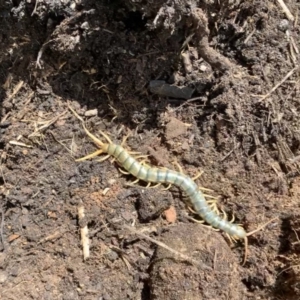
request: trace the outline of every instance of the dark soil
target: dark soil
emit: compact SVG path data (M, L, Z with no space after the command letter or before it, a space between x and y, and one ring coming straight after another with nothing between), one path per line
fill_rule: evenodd
M296 299L300 299L300 140L299 51L300 29L298 22L299 1L284 0L295 21L285 13L277 1L206 1L161 0L155 1L97 0L2 0L0 4L0 120L0 299ZM218 198L218 208L250 232L276 217L273 222L249 237L249 254L245 265L241 264L244 254L244 242L233 243L222 233L192 221L196 217L188 208L179 190L175 188L165 191L160 187L146 189L144 184L127 185L135 179L120 172L117 165L110 160L99 162L95 159L78 162L74 160L93 152L96 148L84 131L80 122L69 109L68 104L85 120L90 131L99 137L99 130L106 132L116 144L129 134L124 148L149 155L150 164L175 169L174 160L181 165L185 173L194 176L199 170L204 172L196 182L207 189L205 193ZM83 260L80 230L84 225L88 226L90 241L90 258ZM78 220L79 205L84 207L86 218Z

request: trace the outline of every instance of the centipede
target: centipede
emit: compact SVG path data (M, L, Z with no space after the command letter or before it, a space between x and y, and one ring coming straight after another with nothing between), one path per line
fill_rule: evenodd
M213 210L200 189L193 179L186 175L180 172L165 168L154 167L144 164L142 164L134 157L121 145L113 143L109 136L102 131L99 132L106 142L102 141L91 133L86 127L83 119L69 106L70 109L81 122L86 133L92 140L99 149L93 153L78 159L75 161L81 161L95 157L102 154L106 155L99 160L103 161L111 157L125 170L127 174L130 174L136 178L136 183L138 180L151 184L151 183L160 184L173 185L179 188L188 198L193 207L194 211L208 224L215 229L223 231L233 240L244 240L245 244L245 252L243 261L243 265L246 261L247 255L248 236L261 229L271 222L273 219L265 224L261 227L249 233L240 225L221 217L215 210Z

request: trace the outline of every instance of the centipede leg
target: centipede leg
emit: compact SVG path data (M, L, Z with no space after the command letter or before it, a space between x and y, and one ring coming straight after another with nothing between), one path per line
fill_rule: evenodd
M220 213L217 206L217 202L214 200L211 200L207 201L207 202L212 210L217 214L219 215Z
M149 187L151 188L155 188L160 186L162 184L160 183L157 184Z
M84 157L77 159L76 160L76 161L80 162L78 161L83 161L97 156L103 153L102 149L100 149Z
M199 187L198 186L199 190L211 192L215 192L213 190L206 188L202 187Z
M150 168L151 167L148 163L147 165L147 160L145 159L141 161L140 160L140 164L143 166Z
M128 186L134 186L139 180L140 179L136 179L136 180L130 183L125 184Z
M202 220L198 220L192 217L190 219L195 222L200 224L204 224L204 221Z
M199 173L197 174L193 177L192 178L193 181L197 180L200 176L201 177L204 172L205 171L199 171L201 172L197 172Z
M136 161L138 159L142 159L142 161L140 161L140 164L143 165L148 165L150 167L147 163L151 163L150 162L148 159L149 155L137 155L139 156L135 156Z
M180 164L176 161L174 161L174 164L178 169L180 173L184 174L183 170Z
M138 159L142 158L146 159L150 156L148 155L140 155L136 156L133 158ZM127 153L134 155L137 154L141 154L138 152L134 152L134 154L130 152Z
M120 145L123 147L125 144L127 140L130 135L130 133L129 133L125 136L124 136Z
M205 171L201 171L199 172L193 177L192 178L193 181L197 180L200 176L201 177L204 172ZM184 172L180 164L176 161L174 163L175 165L178 169L180 173L184 174ZM202 190L213 191L211 190L202 188L204 189Z
M122 168L118 168L118 169L122 174L126 175L130 175L130 173L121 169Z
M169 184L166 188L162 189L165 191L170 189L172 185L173 184Z
M224 216L225 221L226 220L228 220L228 217L226 213L223 209L221 209L222 212Z
M227 233L225 233L225 234L229 241L231 245L235 244L233 243L237 241L231 236Z

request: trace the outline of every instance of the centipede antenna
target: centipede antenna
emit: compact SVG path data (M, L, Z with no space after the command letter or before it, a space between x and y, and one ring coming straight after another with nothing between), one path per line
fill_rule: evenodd
M261 230L267 226L267 225L271 223L275 220L278 219L278 215L277 217L273 218L261 226L254 230L248 233L247 232L247 237L254 234L255 233Z
M70 105L68 102L68 108L70 109L77 119L79 119L83 124L84 122L84 121L76 112Z
M78 162L86 160L97 156L103 153L103 152L102 149L98 150L84 157L77 159L75 160Z
M252 235L257 232L261 230L267 226L269 224L275 220L279 218L278 217L274 217L276 218L273 218L261 226L254 230L246 234L245 239L244 237L245 251L244 258L242 264L243 267L245 263L246 263L246 261L248 254L248 236Z
M103 148L104 143L90 132L89 132L84 123L83 122L83 127L86 133L93 141L97 146L101 148L102 146Z
M99 131L102 136L107 140L109 144L113 144L113 143L110 138L109 138L107 134L106 134L102 131L101 130ZM102 141L101 143L103 144Z

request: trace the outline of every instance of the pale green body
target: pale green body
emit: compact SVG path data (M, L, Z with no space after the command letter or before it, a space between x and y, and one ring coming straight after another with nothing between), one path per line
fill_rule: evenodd
M200 215L202 219L215 228L220 229L227 233L234 238L239 239L244 239L247 235L244 229L240 226L236 224L233 224L222 218L213 211L211 209L195 182L187 176L178 172L166 169L153 168L142 165L127 152L122 146L114 144L107 144L104 151L113 156L124 169L135 177L146 182L171 184L180 188L189 198L196 212Z

